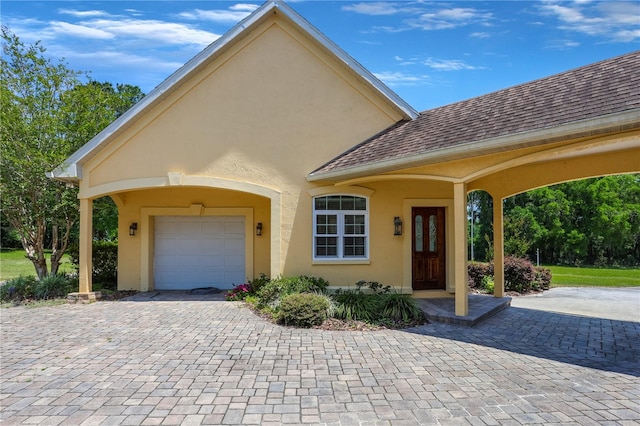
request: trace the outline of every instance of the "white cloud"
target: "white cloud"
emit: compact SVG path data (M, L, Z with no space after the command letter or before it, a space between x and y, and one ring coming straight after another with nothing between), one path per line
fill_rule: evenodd
M544 15L556 18L559 23L558 28L562 30L580 33L595 37L605 37L611 41L632 42L640 38L640 3L634 1L630 2L624 1L591 2L583 1L568 2L546 1L539 5L540 12Z
M450 7L445 3L423 3L419 2L411 3L409 7L406 3L384 2L372 1L343 6L343 10L356 13L375 16L380 15L404 15L400 25L392 27L388 26L375 28L388 32L396 32L414 29L431 30L450 29L473 24L488 25L493 18L491 13L467 7Z
M206 31L192 28L184 24L151 20L128 19L118 20L99 19L82 23L86 26L109 33L115 36L134 38L141 40L155 41L171 45L194 45L205 46L219 38L219 35Z
M220 23L234 23L240 21L250 14L250 12L242 11L218 10L206 10L196 9L190 12L184 12L178 15L182 18L193 20L202 20Z
M453 8L451 9L443 9L432 12L423 13L417 19L413 19L407 22L413 27L428 30L435 30L456 28L472 24L483 24L492 19L492 13L479 11L471 8Z
M49 31L59 35L64 35L74 37L79 37L87 39L111 39L115 37L114 35L106 31L82 25L70 24L72 23L54 21L50 23Z
M485 69L485 67L477 66L470 65L462 60L452 59L454 60L429 58L422 63L432 69L440 71L449 71L472 70Z
M58 14L70 15L79 18L101 17L110 16L110 14L104 11L100 10L91 10L81 11L73 9L58 9Z
M617 31L612 34L612 38L616 41L623 42L632 42L636 40L640 39L640 28L635 30L625 30Z
M252 12L255 10L259 7L258 5L250 4L238 4L231 6L230 9L236 11L241 11Z
M489 33L485 32L474 32L470 34L470 37L477 38L488 38L492 36Z
M185 19L210 21L220 23L235 23L240 21L246 17L258 7L257 5L245 4L235 4L227 10L215 9L217 10L209 10L197 9L187 12L180 13L179 16Z
M401 10L396 3L384 2L368 2L364 3L359 3L342 7L342 10L347 11L358 13L360 14L377 16L384 15L393 15L401 12Z
M170 72L179 68L184 64L179 62L165 61L156 57L152 57L141 55L130 54L113 51L78 52L69 49L65 50L60 49L56 52L68 59L77 59L88 63L97 62L108 64L109 68L130 67L135 67L148 68L158 70L163 70L166 72Z
M374 73L375 76L386 84L390 86L410 86L430 83L430 77L427 75L416 75L408 74L400 72L394 72L386 71L388 72Z
M580 46L580 42L579 42L572 40L553 40L547 47L547 48L559 50L564 50L577 47Z

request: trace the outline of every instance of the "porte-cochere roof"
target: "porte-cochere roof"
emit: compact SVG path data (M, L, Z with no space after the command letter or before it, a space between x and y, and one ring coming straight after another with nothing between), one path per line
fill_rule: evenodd
M427 155L432 154L434 159L443 160L437 153L456 150L457 159L479 154L476 148L488 140L526 134L571 125L573 134L568 136L578 137L610 130L615 126L619 129L640 127L640 50L631 53L509 88L478 97L422 112L416 119L399 123L363 142L317 169L309 175L310 181L330 176L345 175L356 169L382 172L395 168L416 166L411 160L421 156L420 164L428 163ZM504 144L493 144L493 151L518 147L516 141ZM541 139L527 141L528 145L552 142L553 138ZM598 125L582 125L599 119Z

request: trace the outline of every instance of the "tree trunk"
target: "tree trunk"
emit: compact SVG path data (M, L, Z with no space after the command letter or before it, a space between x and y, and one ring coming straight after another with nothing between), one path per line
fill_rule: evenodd
M12 225L18 230L23 248L25 251L25 257L31 261L34 266L37 275L40 280L48 276L47 264L44 251L44 245L45 225L44 220L40 219L37 220L35 226L32 228L26 228L23 224L11 217L8 219Z
M53 226L53 239L52 244L51 267L51 274L57 274L59 269L62 258L68 247L70 233L74 223L75 222L71 220L67 220L65 223L65 229L64 234L60 240L58 233L58 226L56 225Z

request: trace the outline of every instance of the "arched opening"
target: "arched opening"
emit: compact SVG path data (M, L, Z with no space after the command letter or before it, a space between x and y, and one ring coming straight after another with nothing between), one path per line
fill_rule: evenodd
M640 174L623 174L566 182L535 189L504 199L504 254L528 258L537 263L557 265L630 266L640 266Z
M493 257L493 198L489 193L483 190L474 190L467 193L468 238L468 252L470 261L489 262Z

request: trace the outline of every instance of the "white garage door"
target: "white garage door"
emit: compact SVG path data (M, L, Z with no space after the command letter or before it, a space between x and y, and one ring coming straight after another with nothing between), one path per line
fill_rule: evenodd
M155 290L184 290L207 287L227 289L246 281L245 272L245 229L243 216L172 217L168 216L160 216L155 218L155 245L154 276Z

